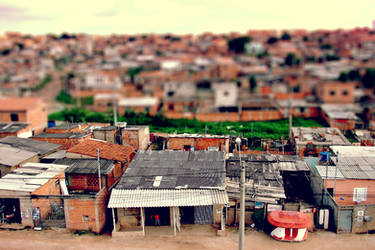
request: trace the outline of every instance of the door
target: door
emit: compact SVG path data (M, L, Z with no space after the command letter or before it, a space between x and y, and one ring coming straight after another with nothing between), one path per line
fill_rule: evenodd
M352 230L352 210L340 210L339 225L339 231L342 232L351 232Z

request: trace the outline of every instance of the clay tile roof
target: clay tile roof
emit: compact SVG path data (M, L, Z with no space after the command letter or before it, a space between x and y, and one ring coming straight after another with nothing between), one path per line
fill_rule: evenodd
M25 98L0 98L0 111L19 111L28 110L43 102L41 98L34 98L29 97Z
M96 151L98 147L100 151L100 158L105 159L118 161L123 162L128 159L128 158L134 151L131 146L120 145L107 142L95 139L88 139L69 149L67 152L75 153L89 156L96 157L97 155Z

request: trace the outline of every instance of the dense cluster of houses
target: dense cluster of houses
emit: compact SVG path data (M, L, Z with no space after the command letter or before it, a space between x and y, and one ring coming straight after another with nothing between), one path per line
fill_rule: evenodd
M375 185L374 115L372 102L375 96L369 68L374 68L375 32L367 29L307 32L302 30L279 33L275 31L250 31L246 34L217 35L206 33L198 36L150 35L114 35L109 37L65 34L36 36L8 33L0 38L0 90L0 228L32 228L61 227L71 231L112 232L112 235L133 234L144 235L158 227L175 236L191 224L213 225L219 235L225 234L226 227L238 224L240 203L239 185L241 165L245 167L245 223L262 229L267 227L266 219L269 212L283 210L304 212L314 222L309 229L321 228L339 232L365 233L375 231ZM152 115L160 113L169 118L193 118L203 121L240 121L275 120L292 116L324 119L330 127L318 128L290 127L289 150L284 152L285 141L278 145L283 149L272 152L268 142L264 145L265 151L250 151L245 146L247 138L243 138L239 148L232 136L200 134L152 134L147 126L93 123L67 123L47 128L47 104L39 97L26 97L47 75L61 76L62 87L73 97L93 97L92 110L106 112L115 108L121 116L128 111L145 112ZM244 45L244 52L232 51L228 41L245 36L253 38ZM344 134L349 130L359 140L353 145Z
M180 36L170 34L162 35L153 34L135 35L92 36L83 34L75 35L64 34L60 36L54 35L33 36L10 32L0 37L0 87L4 96L16 96L29 95L28 91L13 91L37 86L46 74L53 76L55 81L61 81L61 87L73 97L93 97L94 102L91 108L97 111L105 112L116 107L121 116L127 111L146 112L152 115L158 112L169 118L194 118L204 121L237 121L274 120L287 117L290 110L294 115L313 118L322 117L332 126L344 130L367 128L373 129L373 106L370 101L375 99L371 80L365 80L368 68L375 68L374 58L375 52L375 32L367 28L351 30L339 30L331 31L321 30L310 32L299 30L278 32L271 30L251 30L246 33L186 35ZM251 38L243 47L242 51L232 48L229 42L243 37Z
M312 231L318 228L332 230L336 232L351 232L362 233L375 230L375 223L372 219L375 214L374 190L375 152L373 146L353 146L337 128L311 128L293 127L291 131L295 154L272 154L268 152L239 150L231 136L186 134L151 134L147 126L137 126L120 123L115 126L108 124L92 123L72 124L68 123L46 128L41 133L33 132L27 137L23 132L28 123L4 123L4 134L0 140L0 228L36 228L61 227L71 231L90 231L96 233L109 231L115 236L126 234L145 235L151 230L160 229L160 233L174 235L184 231L187 225L212 225L219 235L225 234L227 226L239 225L240 194L239 183L241 165L246 168L245 189L245 223L263 229L267 227L266 219L269 212L283 210L304 212L314 222L308 230Z

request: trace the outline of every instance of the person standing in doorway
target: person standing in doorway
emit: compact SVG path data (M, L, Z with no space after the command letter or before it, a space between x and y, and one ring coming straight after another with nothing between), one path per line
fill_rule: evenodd
M155 221L155 225L156 225L160 226L160 218L159 214L155 214L154 217Z

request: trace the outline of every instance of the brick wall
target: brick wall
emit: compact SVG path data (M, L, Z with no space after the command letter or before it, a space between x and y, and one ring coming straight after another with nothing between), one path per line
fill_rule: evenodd
M73 231L78 230L91 231L95 233L99 233L102 232L106 222L107 204L109 195L105 188L95 196L83 196L77 195L71 199L65 199L64 202L66 226L67 230Z
M140 149L139 148L139 144L138 131L136 130L123 130L122 133L122 141L125 146L127 144L131 146L136 150Z
M27 115L26 113L27 119L26 117L27 121L25 122L29 123L33 131L35 131L36 134L41 133L47 125L47 114L46 105L44 102L40 102L38 106L37 104L33 109L28 110Z
M224 112L222 113L202 113L196 114L196 119L200 121L211 121L215 122L226 121L231 121L235 122L239 120L238 113L236 112L230 112L224 113Z
M340 205L353 205L357 204L353 201L353 194L354 188L367 188L367 197L366 201L361 202L361 205L370 204L375 204L375 180L371 180L347 179L344 180L340 179L336 179L336 190L335 201ZM334 186L334 180L328 180L328 188L333 188Z
M352 83L331 82L329 83L322 83L318 85L317 90L317 94L319 99L326 103L353 103L354 101L354 91L355 85Z
M58 175L57 175L39 188L30 194L35 195L60 195L61 193L60 185L59 181L65 181L65 177L64 172L63 172ZM46 218L50 213L51 211L51 203L54 202L61 204L61 200L59 199L39 198L35 198L33 199L32 200L32 204L33 208L37 208L38 207L40 208L40 212L41 218L42 220Z
M168 139L168 149L175 150L183 150L185 145L194 146L195 146L195 139L193 138L178 138L180 137L173 138L173 137Z

